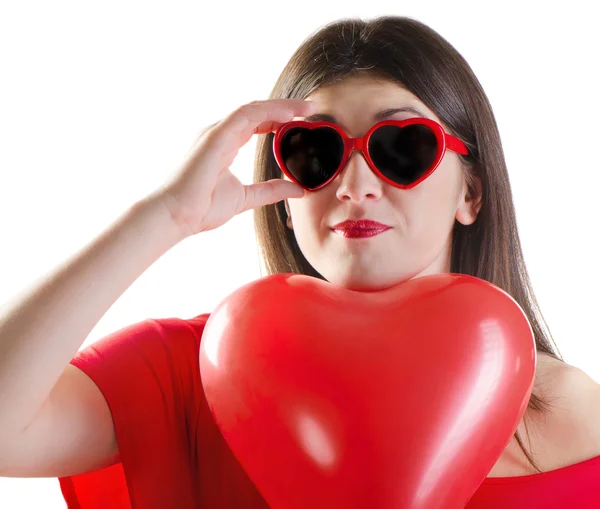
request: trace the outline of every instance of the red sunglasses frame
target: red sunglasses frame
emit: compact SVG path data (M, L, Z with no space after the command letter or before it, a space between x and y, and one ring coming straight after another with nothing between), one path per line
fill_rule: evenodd
M442 126L434 120L422 117L414 117L403 120L384 120L372 126L364 137L351 138L336 124L323 121L312 122L303 120L291 121L281 125L275 132L275 136L273 140L273 150L278 166L288 178L308 191L317 191L326 186L336 178L343 169L351 154L355 150L360 151L368 163L372 171L385 181L395 187L403 189L409 189L414 187L431 175L439 165L447 149L463 155L468 155L469 151L461 140L445 132ZM389 179L379 171L370 156L367 149L370 138L379 127L390 125L401 127L416 124L424 125L432 130L437 139L437 151L431 167L416 181L407 185L397 183ZM308 188L301 184L285 167L281 151L281 141L288 130L297 127L304 127L310 129L325 127L333 128L342 138L344 145L344 152L339 166L330 179L315 188Z

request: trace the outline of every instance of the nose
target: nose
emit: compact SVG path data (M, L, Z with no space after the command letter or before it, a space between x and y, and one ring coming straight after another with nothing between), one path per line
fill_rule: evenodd
M365 199L377 200L381 198L383 181L372 171L362 153L358 150L354 150L350 155L345 166L336 178L339 184L336 193L337 197L342 201L346 201L350 200L360 204Z

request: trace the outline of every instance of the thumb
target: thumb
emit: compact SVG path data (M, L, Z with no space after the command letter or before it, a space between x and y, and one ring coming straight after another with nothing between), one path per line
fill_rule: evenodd
M244 186L245 190L244 202L242 212L251 209L275 203L288 198L302 198L305 194L305 190L297 184L283 179L276 178L265 182Z

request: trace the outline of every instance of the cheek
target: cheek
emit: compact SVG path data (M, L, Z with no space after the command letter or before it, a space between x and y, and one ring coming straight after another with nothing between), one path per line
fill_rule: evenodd
M458 171L453 162L445 159L431 176L420 184L399 197L395 200L407 223L407 227L411 235L428 237L446 229L449 224L453 224L456 211L459 189L458 179L456 175Z
M304 199L305 200L290 200L290 204L289 206L294 226L294 228L305 229L310 228L310 222L312 217L313 219L315 215L313 211L314 207Z
M304 198L300 200L290 200L290 210L294 232L299 244L303 242L313 242L319 238L324 234L326 218L324 217L325 211L322 205L319 202Z
M435 172L414 189L419 190L423 195L418 197L424 208L427 207L433 212L445 213L449 206L453 206L456 202L461 184L462 171L456 158L452 157L453 153L447 153Z

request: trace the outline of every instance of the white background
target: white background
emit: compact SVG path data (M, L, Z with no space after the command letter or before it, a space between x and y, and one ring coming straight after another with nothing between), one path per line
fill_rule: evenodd
M330 20L355 16L367 18L385 14L408 15L426 23L451 42L469 62L489 96L499 125L515 199L519 231L535 293L564 358L600 382L598 315L599 204L598 119L600 115L598 52L600 44L594 3L504 2L407 2L383 0L332 2L217 2L121 2L5 1L0 7L0 302L5 303L102 232L134 202L153 191L179 163L200 130L246 102L266 98L290 55L308 35ZM146 271L107 312L87 338L84 346L115 330L148 317L190 317L212 310L217 303L238 287L261 276L250 211L246 212L219 229L181 242ZM65 508L56 479L4 479L0 479L0 508ZM231 169L245 182L251 184L254 138L242 150Z

